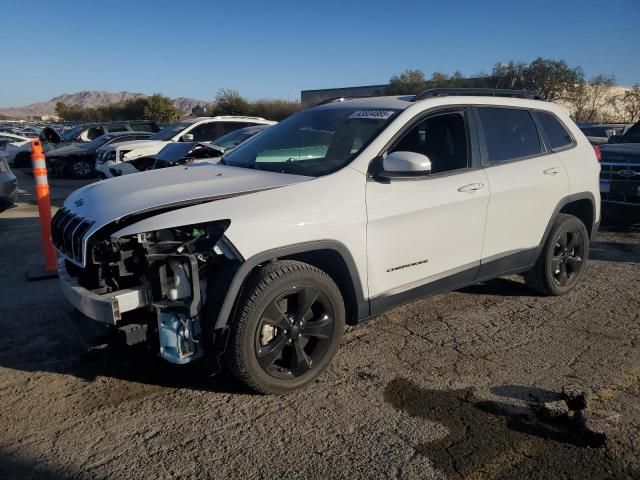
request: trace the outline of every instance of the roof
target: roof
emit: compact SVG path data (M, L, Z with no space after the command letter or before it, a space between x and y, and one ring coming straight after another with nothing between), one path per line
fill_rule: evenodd
M568 113L566 109L560 105L542 100L537 100L496 96L475 96L471 95L437 96L414 101L415 95L404 95L402 96L388 96L338 99L332 102L319 105L313 108L321 109L346 108L389 109L404 110L414 105L426 105L430 104L434 106L449 105L482 105L513 106L554 111Z

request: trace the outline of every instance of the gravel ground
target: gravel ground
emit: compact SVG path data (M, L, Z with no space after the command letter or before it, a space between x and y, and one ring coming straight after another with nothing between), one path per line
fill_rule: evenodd
M144 350L110 350L87 356L69 319L69 309L53 279L29 284L25 279L26 266L40 262L37 214L29 192L22 193L20 207L0 214L0 332L0 478L294 478L560 478L640 478L640 230L604 231L594 239L590 264L581 286L565 298L543 298L529 291L518 277L503 278L397 308L347 332L335 360L318 381L299 392L284 397L253 395L225 374L205 383L192 369L172 368ZM553 400L564 384L576 384L591 390L590 408L612 412L607 445L597 447L573 420L541 421L526 405L533 400ZM53 203L58 204L79 182L54 180ZM30 179L19 173L21 185L30 185Z

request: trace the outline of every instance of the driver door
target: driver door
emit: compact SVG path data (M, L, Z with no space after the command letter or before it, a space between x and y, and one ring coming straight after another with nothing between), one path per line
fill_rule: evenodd
M477 141L474 129L469 129L469 114L465 108L435 112L418 118L410 127L383 155L394 151L410 151L427 155L432 163L432 174L410 180L392 179L386 183L372 178L367 182L366 193L368 222L367 227L368 279L372 312L380 311L394 304L404 302L438 289L444 284L447 288L472 281L479 269L490 193L488 181L484 170L478 168Z

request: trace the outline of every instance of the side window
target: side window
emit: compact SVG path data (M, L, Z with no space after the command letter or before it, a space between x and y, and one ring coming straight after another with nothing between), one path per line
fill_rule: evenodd
M95 126L97 127L92 127L87 130L86 133L86 139L90 141L104 134L104 128L99 126Z
M214 122L202 124L190 130L188 133L192 134L194 138L194 141L201 142L206 142L214 140L220 136L218 132L218 124Z
M436 114L423 120L409 131L390 151L409 151L418 153L428 156L432 164L432 173L437 173L467 168L469 167L469 148L465 116L462 112Z
M132 123L131 126L134 131L143 132L154 132L157 131L153 129L153 124L147 123Z
M490 162L500 162L528 156L537 155L542 153L538 132L530 113L524 109L489 107L477 107L478 112L485 136L488 154Z
M251 126L253 126L256 124L244 122L223 122L222 125L224 134L226 134L239 129Z
M107 127L109 132L119 132L126 131L128 130L126 126L124 125L110 125Z
M572 144L573 140L567 130L555 116L546 112L536 111L535 113L540 123L552 150L563 148Z

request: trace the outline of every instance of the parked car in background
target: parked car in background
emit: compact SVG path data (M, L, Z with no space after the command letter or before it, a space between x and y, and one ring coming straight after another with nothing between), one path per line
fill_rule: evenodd
M180 142L168 144L156 155L155 162L152 169L164 168L186 164L199 159L212 159L216 162L223 153L243 143L271 126L269 125L259 125L240 129L223 136L213 142L208 143L188 142ZM111 169L115 176L120 174L133 173L137 172L130 162L117 165ZM129 172L127 168L133 169Z
M221 358L244 384L263 393L286 393L310 383L329 365L339 346L346 322L351 325L415 299L510 274L522 273L530 287L546 295L565 295L581 283L588 259L589 242L599 224L598 162L592 146L572 121L567 110L527 92L486 89L435 89L413 96L365 98L328 103L297 113L227 153L220 163L157 170L89 185L72 193L52 220L52 240L59 253L58 271L64 295L89 323L95 320L118 331L131 344L148 342L165 361L181 365L201 360L210 373L218 372Z
M161 130L155 122L146 120L140 120L138 121L124 121L100 123L88 123L78 125L61 133L51 127L44 127L38 136L42 142L45 153L64 144L68 144L76 142L89 142L100 136L108 133L127 132L147 132L154 133ZM26 167L30 166L30 147L23 147L16 153L14 163L16 167Z
M625 125L623 124L582 124L577 125L588 139L592 145L597 145L606 144L611 137L622 135Z
M7 161L11 164L13 163L17 153L21 151L26 147L29 151L30 156L30 151L32 138L26 136L5 132L0 132L0 148L3 149L7 157Z
M147 140L123 143L106 148L96 161L96 170L101 178L110 178L116 175L110 170L117 165L126 162L130 162L136 171L143 171L151 169L155 161L155 156L168 144L178 142L211 142L230 132L246 127L258 125L272 125L276 123L260 117L236 116L217 116L215 117L199 117L182 120L168 126L159 132L153 135ZM117 172L123 170L113 170Z
M601 161L600 188L604 213L608 219L616 223L631 224L640 222L640 121L630 128L624 135L610 139L613 143L600 146Z
M48 151L46 155L48 170L55 174L69 176L76 178L89 178L95 175L95 170L96 156L100 149L106 146L122 142L136 140L142 140L150 137L152 133L146 132L123 131L103 135L87 143L81 143L77 142L58 148Z
M10 168L7 156L1 149L0 152L0 212L1 212L14 205L17 199L18 188L17 185L17 180Z

